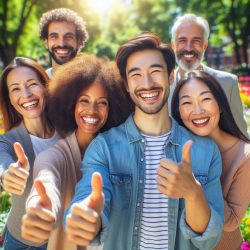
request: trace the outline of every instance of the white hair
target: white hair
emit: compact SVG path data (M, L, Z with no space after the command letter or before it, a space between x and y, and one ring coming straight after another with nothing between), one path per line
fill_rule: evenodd
M172 28L172 40L174 40L176 36L176 32L180 25L181 25L184 23L195 23L203 28L204 34L204 39L207 40L208 40L209 34L210 32L209 25L206 19L202 17L196 16L196 15L191 13L187 13L182 16L178 17L174 24Z

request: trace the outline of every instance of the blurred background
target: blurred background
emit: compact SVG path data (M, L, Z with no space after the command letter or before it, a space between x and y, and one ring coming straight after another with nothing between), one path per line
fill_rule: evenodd
M211 67L235 73L239 78L239 85L241 92L241 96L244 108L244 113L250 127L250 10L250 0L244 0L157 0L45 0L41 1L37 0L0 0L0 75L2 69L16 56L24 56L32 58L36 60L46 68L50 65L49 57L42 41L39 40L39 20L43 12L54 8L63 7L67 7L77 12L86 22L90 38L83 50L101 56L105 55L113 59L120 44L143 31L151 31L156 33L164 40L170 42L172 24L179 15L189 12L205 17L209 22L211 30L211 34L209 40L209 47L205 55L205 63ZM0 235L6 216L3 211L8 211L10 206L10 202L8 194L2 193L0 196ZM246 241L250 241L250 211L249 209L242 223L242 231ZM4 132L0 113L0 133Z

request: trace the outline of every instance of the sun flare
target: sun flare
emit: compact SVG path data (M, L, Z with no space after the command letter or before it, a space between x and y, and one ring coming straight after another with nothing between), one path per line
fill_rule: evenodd
M99 13L101 14L105 14L111 9L114 2L114 0L90 0L90 3L93 8Z

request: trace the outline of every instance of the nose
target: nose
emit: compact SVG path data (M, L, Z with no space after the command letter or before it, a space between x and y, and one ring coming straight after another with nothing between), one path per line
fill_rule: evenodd
M64 42L64 38L61 36L59 36L57 41L58 45L59 46L63 47L65 43Z
M89 111L92 113L96 113L97 109L97 107L96 103L90 103L89 107Z
M22 96L26 98L31 96L32 95L30 89L28 87L24 87L22 90Z
M193 50L193 44L191 40L187 40L186 45L185 43L185 48L188 52L189 51Z
M195 113L198 114L204 113L204 110L202 106L203 105L197 104L195 106Z
M144 80L144 84L149 86L152 85L153 81L152 77L148 72L146 75L145 73Z

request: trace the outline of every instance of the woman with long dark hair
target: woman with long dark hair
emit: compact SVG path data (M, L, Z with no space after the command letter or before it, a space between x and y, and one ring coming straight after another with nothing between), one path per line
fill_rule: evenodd
M173 95L171 108L173 118L195 134L202 136L208 136L216 142L221 152L223 166L221 180L224 199L224 231L221 239L215 248L217 250L233 250L240 249L242 238L240 230L240 224L243 217L249 204L250 200L250 142L248 138L242 134L233 117L225 94L219 83L211 76L204 72L196 71L189 73L182 79L178 83Z

